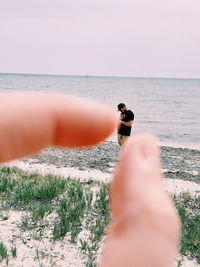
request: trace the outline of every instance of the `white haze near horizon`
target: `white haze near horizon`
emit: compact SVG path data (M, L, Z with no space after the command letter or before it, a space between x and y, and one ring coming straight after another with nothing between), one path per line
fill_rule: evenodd
M0 72L19 73L37 73L77 75L123 76L146 77L167 77L190 78L200 78L200 0L170 0L166 1L158 0L151 1L147 0L61 0L0 0L0 34L1 38L0 51Z

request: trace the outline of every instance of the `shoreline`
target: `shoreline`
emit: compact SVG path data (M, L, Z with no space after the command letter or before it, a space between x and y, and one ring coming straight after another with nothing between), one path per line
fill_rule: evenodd
M185 149L196 150L200 151L200 143L199 145L190 143L178 143L167 141L162 141L162 142L160 141L159 143L160 147L164 147L177 148L181 148ZM116 135L112 135L114 136L111 136L103 142L111 142L117 144L118 144L117 140L117 136Z
M85 149L75 149L57 148L53 147L45 149L39 153L22 159L3 164L3 166L15 166L29 172L38 172L43 175L50 174L65 177L71 177L83 180L87 180L91 179L106 183L111 181L113 171L117 163L120 150L119 144L109 141L107 141L97 146ZM185 192L200 193L200 151L186 148L176 148L161 146L161 161L162 171L165 177L166 184L170 192L178 193Z
M84 148L72 149L60 147L51 147L44 149L39 152L23 158L17 160L25 162L30 161L33 163L44 163L50 165L54 165L57 167L76 167L80 170L94 169L99 170L103 172L111 172L110 169L115 165L118 160L120 149L119 145L115 142L111 141L106 141L97 145L88 148ZM200 176L200 151L196 149L183 148L167 146L160 146L161 158L161 164L162 168L166 171L176 172L179 171L189 173L195 176ZM6 165L7 163L2 164Z

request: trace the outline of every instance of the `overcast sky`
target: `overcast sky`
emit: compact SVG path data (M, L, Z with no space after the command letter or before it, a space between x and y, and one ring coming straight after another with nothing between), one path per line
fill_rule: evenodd
M0 0L0 72L64 74L69 75L87 75L150 77L187 77L200 78L200 0L70 0Z

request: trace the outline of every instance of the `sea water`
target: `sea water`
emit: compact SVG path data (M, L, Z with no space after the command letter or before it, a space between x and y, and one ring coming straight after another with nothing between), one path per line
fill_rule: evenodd
M163 145L195 148L200 149L200 79L186 79L164 78L143 78L121 77L68 76L60 75L41 75L19 74L2 74L0 76L0 91L31 91L58 92L66 94L71 94L82 97L93 99L101 103L105 103L113 106L117 110L117 105L121 102L125 103L129 109L133 111L135 115L135 119L132 131L132 135L142 132L149 132L157 135ZM110 140L116 141L116 136L115 134L110 137Z

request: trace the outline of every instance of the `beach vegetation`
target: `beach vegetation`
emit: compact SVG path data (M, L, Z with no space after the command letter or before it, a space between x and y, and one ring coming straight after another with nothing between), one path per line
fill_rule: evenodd
M49 239L53 246L57 242L62 242L65 240L77 246L86 258L85 266L91 267L96 266L96 260L110 220L109 193L109 185L105 183L101 183L91 179L85 182L69 178L65 179L50 175L44 176L37 174L29 174L15 168L4 167L0 169L0 208L1 214L14 210L22 212L21 223L17 225L23 233L27 233L30 238L34 240L36 239L41 240L47 229L50 234ZM183 225L183 233L180 245L180 254L196 260L200 264L200 232L199 197L189 194L174 195L173 198ZM1 241L0 246L0 260L8 262L8 253L14 258L17 258L17 251L16 247L12 247L10 253ZM49 258L48 253L43 253L38 249L36 252L35 257L42 267L44 258ZM181 259L176 263L181 266Z
M177 196L174 196L174 200L182 223L182 236L180 246L180 254L186 256L187 256L192 259L196 259L197 263L199 263L200 265L200 213L199 215L200 207L200 196L196 195L197 196L193 196L188 193L184 193Z
M51 213L52 209L51 205L48 203L41 203L43 204L35 205L34 206L32 210L31 208L32 214L32 221L37 221L41 220L46 216Z
M0 261L1 263L4 259L6 263L7 265L8 263L8 252L6 246L2 243L4 242L0 242Z
M11 253L13 258L17 257L17 250L16 246L12 246L11 249Z
M27 231L33 229L34 227L31 222L31 220L30 216L26 214L27 215L22 216L21 223L21 230L23 231Z

